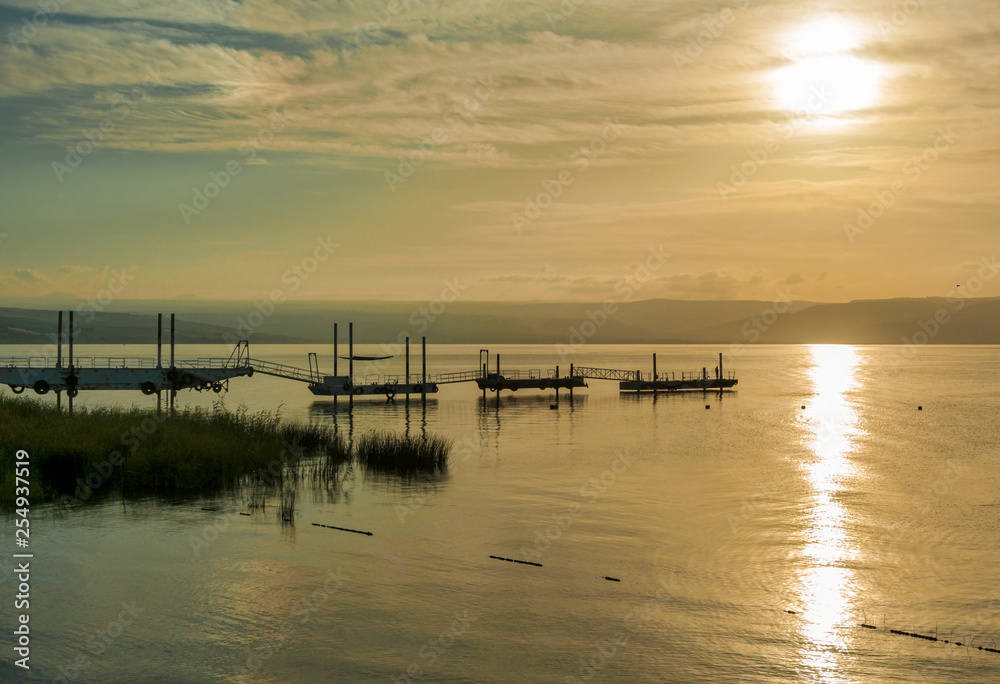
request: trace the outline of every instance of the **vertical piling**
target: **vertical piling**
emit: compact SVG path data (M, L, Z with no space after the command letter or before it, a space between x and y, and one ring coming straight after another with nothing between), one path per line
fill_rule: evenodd
M409 393L410 375L410 339L408 335L405 339L405 383L407 387L406 392L406 397L408 401L410 391Z
M656 383L658 381L657 366L657 356L654 351L652 360L653 362L653 380L654 384L653 386L653 390L654 396L657 392Z
M58 325L57 348L57 361L56 368L62 368L62 352L63 330L63 311L58 311Z
M556 403L558 406L559 400L559 387L558 383L560 378L559 373L559 368L558 364L555 368L555 377L556 381L555 386L555 395Z
M158 318L157 350L157 367L158 369L162 368L162 322L163 317L162 313L158 313Z
M724 376L723 373L724 372L723 365L723 355L720 351L719 355L718 374L719 385L719 389L720 397L722 396L723 386L722 380Z
M637 385L636 390L637 395L640 394L641 390L641 371L637 369L636 374L636 381Z
M338 324L334 323L334 377L338 377ZM335 409L336 409L338 394L333 395Z
M73 352L74 334L74 312L69 310L68 325L68 359L70 375L75 377L74 358ZM68 408L70 413L72 413L73 407L73 397L68 397Z
M570 375L569 396L571 404L573 400L573 392L574 364L571 363L570 368Z
M176 376L175 365L175 314L171 312L170 319L170 368ZM175 410L176 403L177 385L176 380L171 382L169 398L169 407L171 411Z
M353 408L354 385L353 370L353 322L349 322L349 371L351 391L349 398L349 405L352 410Z
M421 352L422 356L422 366L421 389L421 396L422 402L426 402L427 380L427 369L426 365L427 361L426 354L426 336L422 336L422 348Z

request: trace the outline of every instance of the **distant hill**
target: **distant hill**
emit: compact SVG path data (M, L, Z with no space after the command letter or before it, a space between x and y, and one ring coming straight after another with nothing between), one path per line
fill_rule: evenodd
M863 300L844 303L733 301L650 300L615 304L609 316L600 303L458 302L448 304L421 302L286 302L278 304L268 317L260 314L253 302L200 300L118 300L82 329L76 340L81 343L155 342L155 311L178 313L178 343L220 342L249 336L256 343L332 343L334 323L339 323L342 342L347 340L347 322L354 321L356 343L389 343L409 336L414 343L424 334L432 343L567 343L581 339L596 343L811 343L900 344L907 340L937 344L1000 344L1000 298L968 299L923 298L919 299ZM0 344L23 344L45 339L56 330L52 302L36 300L33 308L0 308Z
M82 311L75 314L76 333L73 341L80 344L155 343L157 338L157 325L156 316L152 314L138 314ZM57 329L57 313L51 310L8 308L0 308L0 344L48 344L55 341ZM178 317L176 321L176 342L184 344L224 342L226 333L235 334L232 328L195 322ZM298 337L260 332L251 338L258 343L295 343L309 341ZM169 316L164 316L164 343L169 343ZM68 332L68 316L64 316L64 331Z

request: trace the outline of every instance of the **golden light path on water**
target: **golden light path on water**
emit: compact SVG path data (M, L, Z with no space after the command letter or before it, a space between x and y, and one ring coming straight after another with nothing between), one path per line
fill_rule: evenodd
M854 571L849 567L857 552L846 539L847 512L838 498L846 480L855 475L850 456L858 431L858 416L849 400L848 393L859 386L859 356L853 347L838 345L815 345L810 348L812 360L809 376L813 384L814 396L803 412L804 438L812 457L803 464L805 477L812 491L804 553L806 567L799 579L799 604L803 608L802 635L805 645L801 660L806 669L816 673L818 681L839 682L838 654L847 646L844 636L851 620L849 609L855 590Z

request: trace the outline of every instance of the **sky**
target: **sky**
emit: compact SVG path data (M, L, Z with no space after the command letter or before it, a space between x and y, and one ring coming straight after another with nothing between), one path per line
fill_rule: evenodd
M0 298L112 292L122 298L164 298L589 301L662 298L844 301L875 298L944 296L971 282L977 296L1000 296L1000 283L985 266L996 254L1000 159L1000 8L994 0L701 1L505 0L271 1L263 0L2 0L0 15Z

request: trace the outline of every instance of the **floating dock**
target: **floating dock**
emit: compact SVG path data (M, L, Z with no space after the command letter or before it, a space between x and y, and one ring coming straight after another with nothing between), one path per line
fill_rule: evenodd
M489 350L481 349L478 369L427 375L426 337L421 339L421 373L411 373L409 337L405 347L405 373L398 375L368 375L362 382L354 377L354 361L376 358L353 355L353 322L349 326L348 374L340 374L338 367L338 325L334 325L334 366L332 375L321 374L317 353L308 353L309 369L251 358L248 340L239 341L229 356L179 360L175 358L175 316L170 317L169 362L163 359L163 314L158 315L157 354L155 359L125 356L105 357L78 357L73 352L73 312L69 312L68 357L63 358L63 312L59 312L57 357L14 357L0 360L0 384L7 384L16 395L30 389L40 396L55 391L58 404L64 391L71 402L81 390L138 390L147 395L156 395L158 407L162 392L166 391L173 408L177 391L186 389L219 393L226 391L230 380L258 373L305 383L313 395L334 398L346 397L352 405L355 397L382 396L392 402L396 397L437 393L441 384L474 382L483 393L518 390L555 390L557 403L560 390L568 390L571 400L575 389L586 388L588 379L619 381L620 392L630 392L725 391L739 384L734 374L723 371L721 354L713 375L706 369L681 373L679 380L674 373L658 373L656 354L652 355L652 373L633 370L586 367L570 364L568 375L561 375L559 365L552 369L501 369L499 353L495 355L495 368L489 369Z

